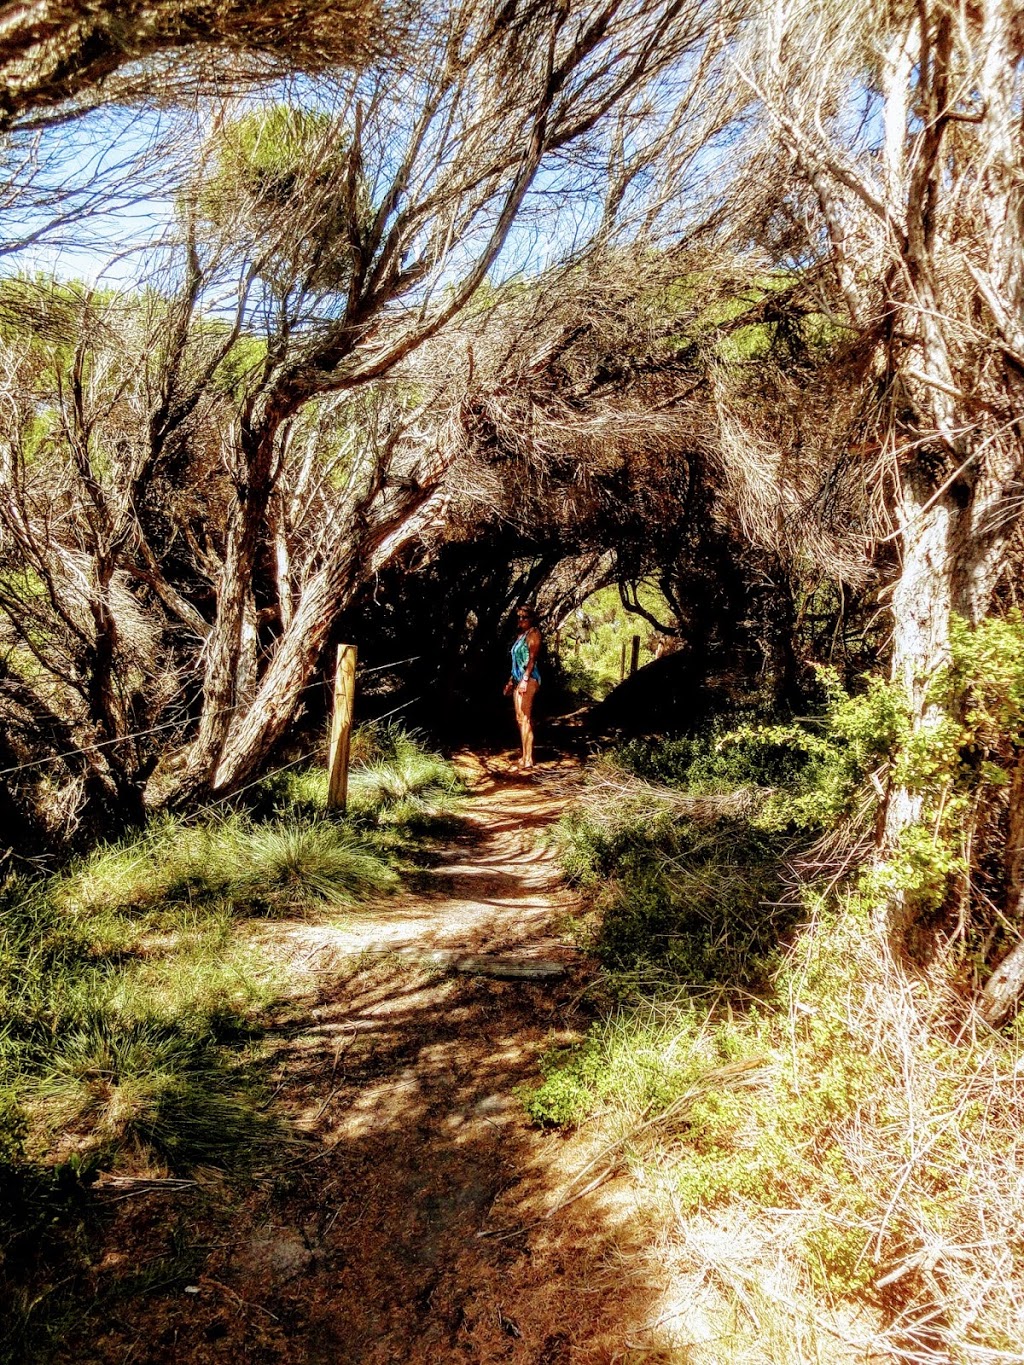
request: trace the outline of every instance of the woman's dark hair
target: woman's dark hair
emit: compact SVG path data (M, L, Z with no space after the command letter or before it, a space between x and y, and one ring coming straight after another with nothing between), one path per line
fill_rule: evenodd
M538 623L538 616L536 610L531 606L525 604L519 606L516 612L517 616L524 615L528 617L529 625L534 628Z

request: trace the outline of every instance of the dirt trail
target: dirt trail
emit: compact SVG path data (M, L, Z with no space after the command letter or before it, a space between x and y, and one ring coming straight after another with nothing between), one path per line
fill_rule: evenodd
M642 1252L649 1235L625 1181L610 1182L547 1219L599 1145L593 1135L566 1137L532 1128L514 1094L517 1084L536 1080L538 1056L585 1025L578 1001L593 966L566 942L561 928L574 903L541 836L564 808L564 767L545 765L528 781L493 762L476 768L468 834L449 849L421 892L361 913L340 927L295 925L268 930L267 949L297 955L317 981L318 1000L307 1022L278 1039L274 1079L295 1123L315 1141L313 1151L232 1203L229 1190L181 1215L206 1242L188 1289L154 1290L141 1321L136 1300L74 1359L125 1362L284 1362L307 1365L398 1365L453 1361L552 1365L665 1360L648 1325L659 1319L661 1286ZM568 971L559 982L504 981L445 973L423 956L433 950L509 953L563 961ZM166 1236L167 1202L152 1199L121 1212L124 1246Z

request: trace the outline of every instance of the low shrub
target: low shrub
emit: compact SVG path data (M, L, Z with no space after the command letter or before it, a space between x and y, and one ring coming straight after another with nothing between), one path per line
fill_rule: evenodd
M694 793L718 793L750 788L762 797L750 814L750 822L763 830L812 835L848 816L869 772L887 764L909 735L909 713L899 689L878 678L867 678L863 692L850 696L844 691L834 670L820 667L817 675L825 702L820 715L783 724L756 722L665 741L635 740L616 751L612 760L627 773Z

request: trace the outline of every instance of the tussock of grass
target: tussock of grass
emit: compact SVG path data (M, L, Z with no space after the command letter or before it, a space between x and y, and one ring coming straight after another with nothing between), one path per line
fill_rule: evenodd
M230 884L230 893L250 902L261 901L272 907L291 908L306 904L349 905L361 899L395 890L399 878L392 868L352 832L329 822L304 826L282 822L257 828L246 840L245 852Z
M404 844L412 847L420 837L443 833L451 828L464 787L453 765L424 747L421 737L394 724L374 724L359 728L352 737L347 816L352 827L365 834L375 830L385 838L377 844L399 852ZM260 803L277 817L290 816L313 818L327 810L327 775L322 769L286 772L264 784Z
M26 935L0 931L0 1007L4 1021L0 1037L0 1097L19 1121L18 1141L8 1152L9 1162L87 1154L108 1164L123 1150L151 1150L156 1163L210 1162L213 1147L222 1157L233 1146L242 1145L252 1124L238 1117L254 1109L238 1076L232 1076L227 1043L251 1034L261 1011L281 995L285 983L250 950L231 939L230 922L223 918L179 936L159 954L110 955L90 935L88 922L78 918L71 932L58 906L37 898L32 916L13 920L16 930L30 922L39 936L26 952ZM221 1112L201 1142L201 1095L207 1090ZM181 1119L179 1138L173 1137L172 1113ZM232 1123L222 1121L228 1110L237 1116Z
M58 893L64 905L93 919L117 912L171 911L180 923L190 909L206 914L223 905L240 912L298 911L304 905L343 905L393 890L398 879L386 860L355 829L338 821L289 815L261 825L236 814L197 829L180 822L165 821L133 843L97 851L63 883Z
M172 1169L194 1165L223 1165L271 1136L272 1130L231 1076L223 1054L209 1039L157 1019L131 1019L99 1012L62 1032L50 1056L47 1069L29 1090L29 1099L51 1132L66 1143L77 1138L100 1150L145 1147Z
M707 1028L707 1013L683 999L678 1002L646 1001L620 1008L592 1029L581 1045L548 1053L541 1065L546 1080L539 1088L522 1092L527 1110L537 1122L561 1126L578 1123L597 1110L616 1112L627 1123L632 1116L650 1117L676 1110L684 1098L695 1112L703 1092L716 1093L723 1081L723 1067L731 1068L737 1077L760 1066L765 1061L757 1037L744 1038L734 1031Z
M422 824L431 817L451 813L454 798L462 791L462 784L453 767L439 756L424 749L417 737L394 727L377 727L366 740L363 759L355 764L350 782L350 799L354 816L376 811L378 820L400 826Z
M586 789L580 806L563 817L558 834L563 863L570 878L591 892L601 929L589 946L609 970L684 981L696 986L726 986L757 989L778 963L780 943L793 921L797 908L781 899L783 861L793 842L787 833L762 831L736 815L732 804L722 800L710 809L702 804L696 816L688 804L654 786L644 793L636 782L628 798L609 801L605 776Z

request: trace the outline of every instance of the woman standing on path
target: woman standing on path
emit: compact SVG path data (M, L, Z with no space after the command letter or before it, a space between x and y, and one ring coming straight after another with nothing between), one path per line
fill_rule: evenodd
M516 718L520 729L522 754L520 766L522 770L533 770L533 743L532 708L535 696L540 684L540 674L535 664L541 648L542 638L537 623L537 615L533 608L524 606L517 609L517 619L520 633L511 650L512 672L504 691L506 695L513 694Z

